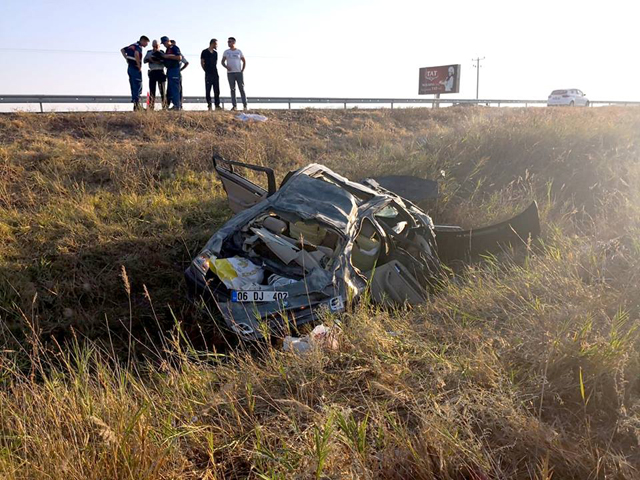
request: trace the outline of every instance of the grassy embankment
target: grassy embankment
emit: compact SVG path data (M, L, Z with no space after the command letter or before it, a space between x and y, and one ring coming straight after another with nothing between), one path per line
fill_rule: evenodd
M640 222L640 110L628 109L550 110L469 109L374 111L298 111L273 113L266 124L241 124L225 114L85 114L0 116L0 478L316 478L637 478L640 473L640 369L638 354ZM536 198L542 210L543 240L525 259L504 255L470 267L469 272L422 308L389 313L365 305L348 314L337 352L317 352L302 359L271 348L259 354L240 351L221 356L199 351L215 329L183 301L182 271L207 238L231 214L209 161L214 148L228 157L273 166L281 178L287 171L315 160L355 179L382 173L414 174L434 178L444 171L441 200L431 212L438 222L477 226L508 217ZM173 326L174 342L156 334ZM163 361L153 357L152 337ZM119 365L113 358L137 359Z

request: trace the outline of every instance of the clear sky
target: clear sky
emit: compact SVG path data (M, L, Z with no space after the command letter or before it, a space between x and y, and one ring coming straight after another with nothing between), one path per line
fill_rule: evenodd
M183 73L185 95L204 95L204 75L199 64L199 54L213 36L219 40L221 54L228 36L235 36L247 60L245 83L248 96L417 97L419 67L458 63L462 66L459 98L475 98L476 72L470 59L477 56L486 57L481 70L480 96L484 98L543 99L556 88L580 88L593 100L640 100L640 63L637 58L640 3L634 0L584 1L563 0L534 2L486 0L465 0L441 2L402 0L297 0L159 1L0 0L0 40L4 48L4 61L0 73L0 94L129 94L126 64L118 51L144 34L152 39L167 35L175 40L192 65ZM224 76L221 80L222 95L230 94ZM149 88L144 68L144 93Z

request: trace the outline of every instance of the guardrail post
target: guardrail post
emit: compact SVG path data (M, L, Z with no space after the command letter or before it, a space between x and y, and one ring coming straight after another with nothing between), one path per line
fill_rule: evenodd
M291 102L288 102L288 108L290 111L291 107Z
M394 104L395 103L391 102L391 109L394 109Z
M41 113L44 113L43 107L43 103L41 102L39 102L40 110Z
M344 102L344 108L346 111L347 107L347 102Z

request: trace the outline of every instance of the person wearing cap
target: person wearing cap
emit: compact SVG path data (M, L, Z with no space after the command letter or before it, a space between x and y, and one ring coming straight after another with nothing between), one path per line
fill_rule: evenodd
M150 101L149 108L154 109L156 94L156 88L158 88L160 92L162 106L164 109L165 103L165 89L166 75L164 69L164 64L163 59L164 53L159 48L159 44L157 40L153 40L152 45L152 50L148 51L144 58L144 63L149 64L148 76L149 74L149 81Z
M182 75L182 71L186 69L188 67L189 63L185 56L183 54L182 57L180 61L180 104L183 105L183 88ZM171 44L174 45L176 44L175 40L170 40Z
M229 37L228 42L229 49L224 51L221 65L227 69L227 75L231 91L232 105L232 110L237 110L236 90L235 90L237 82L245 111L247 108L247 101L244 89L243 73L246 66L246 60L241 50L235 48L236 40L234 37Z
M214 94L215 110L221 109L220 102L220 94L219 77L217 69L217 60L218 56L217 51L217 39L211 39L209 47L201 52L201 65L205 73L205 91L208 110L212 110L211 92L211 88L213 88Z
M162 43L165 47L164 62L167 69L167 79L168 83L167 88L167 104L172 102L174 110L181 110L180 83L181 76L180 71L180 66L182 58L181 52L177 45L171 43L170 39L166 35L161 38Z
M144 35L140 37L139 41L122 48L120 51L127 62L128 66L128 73L131 92L132 102L134 105L134 111L141 109L140 101L140 97L142 93L142 75L141 71L142 61L142 50L149 44L149 38Z

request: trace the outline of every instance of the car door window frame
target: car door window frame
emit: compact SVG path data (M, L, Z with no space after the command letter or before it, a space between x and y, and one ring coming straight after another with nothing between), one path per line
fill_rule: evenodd
M219 155L213 154L213 161L214 168L228 197L229 205L233 211L237 213L250 207L270 196L276 192L275 181L275 174L271 168L228 160ZM263 173L267 175L268 191L258 185L236 171L234 171L234 166L243 168L254 171Z

